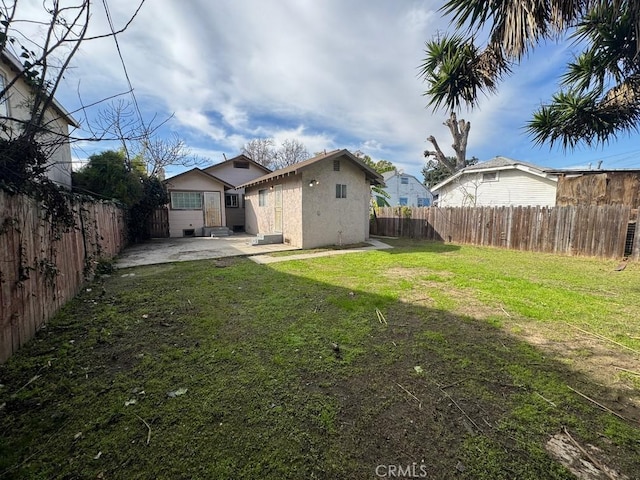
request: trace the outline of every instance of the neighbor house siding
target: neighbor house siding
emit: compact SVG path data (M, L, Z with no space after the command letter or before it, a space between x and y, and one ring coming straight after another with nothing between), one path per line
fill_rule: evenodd
M386 200L390 206L396 206L401 204L400 199L404 197L407 201L406 206L412 207L425 206L429 206L432 202L432 196L428 189L413 176L404 174L385 175L385 181L386 187L383 189L391 196ZM427 205L419 205L418 198L424 198L428 199ZM402 184L402 178L407 178L407 184Z
M44 122L47 128L55 133L44 135L40 139L42 144L52 146L46 147L45 152L49 160L47 164L47 177L57 184L67 188L71 188L71 168L72 162L70 145L68 141L69 123L56 108L50 107L45 114ZM24 121L29 120L33 94L31 88L21 76L9 90L7 106L8 110L8 117ZM6 132L0 129L0 138L16 138L22 128L22 124L18 122L5 122L10 131ZM7 86L18 74L11 69L3 59L0 63L0 73L4 78Z
M471 172L463 175L438 190L438 206L442 207L463 206L508 206L515 205L554 206L555 202L557 182L553 180L528 173L521 170L499 170L495 181L483 181L483 173L489 172Z

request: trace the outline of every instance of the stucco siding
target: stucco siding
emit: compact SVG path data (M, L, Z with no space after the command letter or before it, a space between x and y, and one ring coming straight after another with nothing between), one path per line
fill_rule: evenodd
M333 171L333 162L320 162L303 171L302 180L303 197L302 208L303 233L302 248L310 248L327 245L360 243L368 238L368 208L371 193L370 186L366 179L363 171L346 158L340 158L340 171ZM346 185L346 198L336 198L336 184ZM311 180L317 180L319 184L309 187Z
M498 172L497 181L482 181L483 174L479 172L466 174L439 189L438 205L442 207L457 206L507 206L516 205L549 206L555 205L557 181L535 175L519 170L502 170Z
M282 185L282 227L283 241L294 246L302 247L302 226L300 174L282 179L278 179L248 188L245 192L245 201L247 207L245 211L245 232L252 234L265 234L276 233L277 229L275 224L276 216L276 185ZM265 193L265 205L259 206L259 193L262 189Z

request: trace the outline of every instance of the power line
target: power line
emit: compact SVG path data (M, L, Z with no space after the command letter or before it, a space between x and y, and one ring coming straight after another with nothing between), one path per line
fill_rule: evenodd
M141 124L144 125L144 122L134 91L128 72L120 47L119 43L113 22L107 2L107 0L102 0L105 12L109 25L110 30L112 34L117 51L119 57L122 65L125 76L131 95L134 105L136 111Z

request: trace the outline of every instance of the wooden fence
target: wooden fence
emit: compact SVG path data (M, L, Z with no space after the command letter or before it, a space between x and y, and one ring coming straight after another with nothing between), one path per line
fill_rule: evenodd
M74 297L93 273L96 263L101 259L111 259L124 247L126 226L123 210L111 204L80 202L73 204L76 227L65 233L57 234L44 218L40 204L30 198L20 195L8 195L0 190L0 363L5 361L41 327L67 301Z
M550 208L542 207L505 207L417 208L397 207L381 208L371 223L371 234L378 235L416 238L466 244L481 245L571 255L579 255L612 258L630 257L636 260L640 258L640 231L635 235L635 227L639 219L638 211L624 206L567 206Z

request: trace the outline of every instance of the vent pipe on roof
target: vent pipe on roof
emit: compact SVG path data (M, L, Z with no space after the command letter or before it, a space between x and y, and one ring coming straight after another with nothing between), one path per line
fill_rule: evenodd
M603 162L603 160L599 160L597 165L597 169L600 170Z

